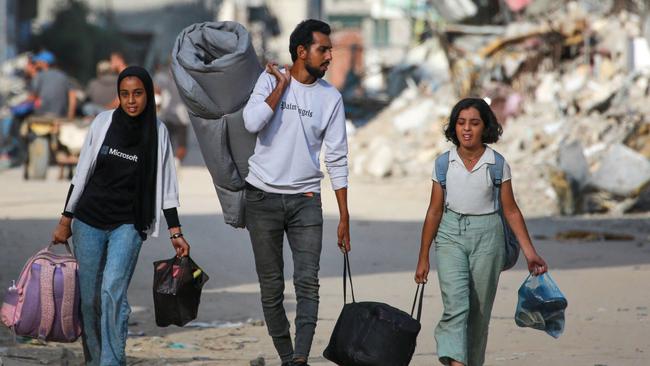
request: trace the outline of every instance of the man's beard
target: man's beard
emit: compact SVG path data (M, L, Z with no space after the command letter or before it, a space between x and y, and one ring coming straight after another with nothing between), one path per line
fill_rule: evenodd
M311 66L307 64L305 64L305 67L309 74L313 77L317 79L324 77L325 71L320 69L319 67L317 68Z

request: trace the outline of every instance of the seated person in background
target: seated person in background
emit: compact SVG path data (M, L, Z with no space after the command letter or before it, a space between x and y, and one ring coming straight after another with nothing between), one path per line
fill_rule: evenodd
M32 97L36 102L35 115L51 115L55 117L66 117L70 119L74 118L76 107L76 94L72 87L68 76L62 71L55 67L56 63L56 58L50 51L43 51L34 56L33 61L39 71L33 80L32 89L33 94Z
M110 62L106 60L103 60L98 62L96 67L97 77L89 82L86 92L88 99L82 108L83 114L93 116L110 109L115 109L119 103L115 87L117 76L112 70Z

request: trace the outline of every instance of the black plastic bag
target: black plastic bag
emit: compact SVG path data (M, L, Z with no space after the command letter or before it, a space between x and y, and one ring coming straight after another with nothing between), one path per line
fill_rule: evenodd
M421 328L420 319L423 297L424 285L418 286L412 309L410 314L383 303L373 302L355 302L353 288L352 293L353 303L345 304L337 321L328 345L323 354L325 358L339 365L352 366L407 366L410 362L416 346L416 340ZM352 288L351 276L349 274L349 260L346 252L344 262L344 303L346 299L346 274L349 276ZM417 317L413 319L413 312L419 298Z
M183 326L197 317L201 293L203 285L208 281L209 277L192 259L187 256L182 258L175 257L154 262L154 272L153 293L156 324L161 327L172 325Z

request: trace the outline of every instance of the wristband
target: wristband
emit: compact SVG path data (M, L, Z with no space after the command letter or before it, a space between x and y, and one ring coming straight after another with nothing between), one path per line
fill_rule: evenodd
M183 237L183 234L180 232L179 232L172 234L170 237L170 239L174 239L178 238Z

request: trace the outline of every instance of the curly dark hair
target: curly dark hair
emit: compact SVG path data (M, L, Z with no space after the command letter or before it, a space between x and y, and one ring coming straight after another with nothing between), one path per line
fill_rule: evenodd
M331 32L330 26L326 23L322 21L313 19L307 19L298 24L290 36L289 50L291 55L292 61L295 62L297 58L297 50L298 46L302 46L308 49L313 43L313 32L319 32L329 36Z
M444 133L447 140L453 142L456 146L460 146L460 142L456 134L456 124L460 114L464 110L470 108L475 108L479 113L482 121L484 122L485 126L482 136L482 143L489 144L497 142L503 131L501 125L499 124L495 115L488 104L483 99L477 98L464 98L457 103L453 108L450 115L449 122L446 126Z

